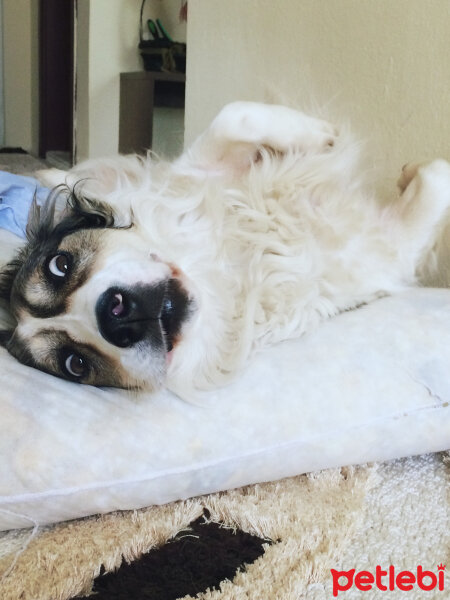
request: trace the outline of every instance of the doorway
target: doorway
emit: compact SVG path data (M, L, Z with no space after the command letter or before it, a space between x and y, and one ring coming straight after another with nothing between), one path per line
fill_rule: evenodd
M39 95L40 104L39 113L39 156L45 159L54 166L61 168L69 168L73 162L74 62L74 38L75 0L40 0L39 9L39 64L40 72Z

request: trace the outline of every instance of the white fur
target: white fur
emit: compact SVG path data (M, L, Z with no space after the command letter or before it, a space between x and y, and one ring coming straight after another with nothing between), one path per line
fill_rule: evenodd
M165 262L177 265L186 277L187 285L196 302L196 311L186 326L167 372L167 386L186 397L196 388L206 388L223 382L244 365L253 351L312 330L321 320L417 283L417 271L431 251L450 204L450 165L442 159L417 170L401 185L407 189L384 210L367 187L360 173L358 147L344 131L285 107L236 102L226 107L202 136L173 164L130 156L89 162L74 169L67 177L69 184L88 177L81 191L113 206L122 225L134 220L139 235L148 241L148 252L155 253Z

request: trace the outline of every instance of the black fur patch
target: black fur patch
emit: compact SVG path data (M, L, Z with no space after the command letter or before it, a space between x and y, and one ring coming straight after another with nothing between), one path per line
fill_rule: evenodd
M88 598L99 600L175 600L187 595L194 596L209 589L217 589L223 580L232 580L238 571L245 570L246 565L251 564L265 552L263 544L271 542L238 530L235 532L214 523L205 524L202 517L191 524L191 530L181 532L165 545L146 554L130 564L124 562L116 572L102 575L94 581L94 595ZM88 600L87 596L78 600Z

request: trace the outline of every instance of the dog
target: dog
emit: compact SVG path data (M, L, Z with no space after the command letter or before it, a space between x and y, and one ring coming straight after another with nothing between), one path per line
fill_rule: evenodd
M163 386L184 397L226 383L246 364L253 353L267 346L311 332L323 319L419 284L421 274L431 264L436 242L445 223L450 203L450 164L438 159L425 166L406 165L399 180L400 194L383 209L366 184L359 163L359 147L345 130L288 107L238 101L223 108L207 130L178 158L170 163L150 157L126 156L85 162L67 173L51 170L41 176L59 185L42 207L33 204L27 229L28 241L0 277L1 296L6 299L16 322L15 329L1 332L2 343L20 362L71 381L99 386L155 390ZM64 209L57 207L64 193Z

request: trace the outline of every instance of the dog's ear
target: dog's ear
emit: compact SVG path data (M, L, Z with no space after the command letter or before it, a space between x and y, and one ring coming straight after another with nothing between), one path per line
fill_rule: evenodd
M21 266L21 262L19 259L15 259L0 269L0 307L2 310L2 325L0 326L6 329L0 329L0 347L7 347L13 335L16 324L14 319L10 311L10 303L11 289L17 273Z
M95 200L77 194L77 184L72 191L64 185L53 190L43 205L39 206L35 197L30 210L26 231L28 240L33 245L43 243L52 238L58 238L80 229L105 228L115 226L114 212L110 206Z
M80 219L80 224L87 227L130 227L133 221L133 213L130 201L130 195L125 192L142 188L148 189L151 178L151 169L152 161L145 157L135 155L123 156L119 155L111 158L91 159L77 165L68 172L55 171L51 173L55 183L60 176L64 181L64 186L58 186L58 190L64 188L73 192L73 196L69 201L64 216L70 214Z
M102 202L79 195L77 195L75 186L73 192L68 199L69 217L73 222L76 229L85 228L100 228L115 227L115 222L114 213L112 207Z
M15 258L1 268L0 273L0 300L3 301L9 305L12 286L17 275L23 263L23 258L25 250L21 249Z
M55 188L53 192L49 194L47 200L41 205L38 204L36 194L35 194L29 211L26 229L26 234L28 241L43 239L49 236L54 227L54 222L56 206L59 194L59 188Z

